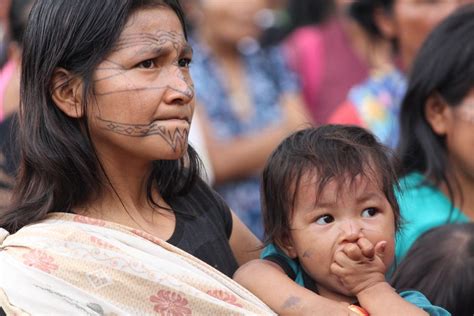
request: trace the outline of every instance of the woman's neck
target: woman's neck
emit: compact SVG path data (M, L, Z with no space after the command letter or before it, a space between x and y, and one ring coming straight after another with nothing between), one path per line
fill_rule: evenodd
M127 221L133 222L133 219L145 220L149 218L153 210L148 202L147 191L147 182L152 166L151 162L147 163L138 161L133 161L133 159L109 159L105 157L121 157L126 156L118 154L112 155L105 155L99 152L98 155L104 172L103 183L103 187L96 199L86 205L82 205L85 215L99 218L110 221L119 221L122 224ZM153 193L153 198L158 201L162 200L157 187Z
M454 169L448 177L450 182L452 193L454 197L453 204L463 212L467 216L472 220L474 220L474 178L467 173L462 170L458 170L458 168ZM449 191L446 184L442 184L440 188L445 194L451 198Z

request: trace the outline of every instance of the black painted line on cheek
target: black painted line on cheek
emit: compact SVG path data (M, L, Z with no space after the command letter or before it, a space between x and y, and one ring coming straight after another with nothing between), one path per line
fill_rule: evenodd
M182 150L186 145L189 131L188 128L175 128L174 131L169 130L164 126L157 124L159 123L143 124L128 124L105 120L98 117L96 118L104 124L104 129L113 133L130 137L145 137L157 135L162 137L169 146L176 152L179 146Z

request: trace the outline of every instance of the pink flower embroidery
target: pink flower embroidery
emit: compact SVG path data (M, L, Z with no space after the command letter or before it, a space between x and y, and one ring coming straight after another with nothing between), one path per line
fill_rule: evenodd
M210 290L206 292L208 293L207 294L225 302L233 305L238 307L242 307L243 306L238 303L237 302L237 297L234 295L221 290Z
M150 301L157 304L154 305L154 310L161 315L168 316L178 316L191 315L192 311L187 307L188 303L187 299L183 297L179 294L174 292L164 290L160 290L157 294L150 297Z
M29 253L23 254L24 264L30 266L34 267L48 273L50 273L54 270L58 270L58 265L54 264L54 258L48 255L45 251L39 250L31 250Z
M108 249L116 249L116 247L112 245L107 242L100 239L94 236L91 236L90 238L91 242L101 248Z
M105 226L106 224L106 222L101 220L83 216L79 215L75 215L77 216L74 216L73 221L86 224L98 226Z

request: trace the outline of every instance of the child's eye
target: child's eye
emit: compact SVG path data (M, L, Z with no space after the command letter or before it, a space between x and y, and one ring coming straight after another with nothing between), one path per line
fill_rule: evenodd
M153 68L155 67L155 63L152 59L148 59L141 62L137 65L138 68L149 69Z
M326 214L321 216L316 219L316 223L319 225L325 225L330 223L334 221L334 217L332 215Z
M190 65L192 61L190 58L183 58L179 59L178 63L179 67L189 68Z
M371 207L373 208L367 208L363 210L361 215L363 216L361 217L372 217L376 215L376 214L380 212L375 208Z

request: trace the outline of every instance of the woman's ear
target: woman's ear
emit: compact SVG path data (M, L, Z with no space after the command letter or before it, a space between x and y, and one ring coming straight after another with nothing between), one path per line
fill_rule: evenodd
M73 75L68 71L63 68L56 68L52 77L51 88L51 95L54 102L58 108L68 116L74 118L81 118L84 114L82 103L82 93L83 81L78 77Z
M435 94L429 97L426 102L424 110L424 114L428 123L436 134L440 136L444 136L447 132L449 120L449 107L443 99L439 96Z

